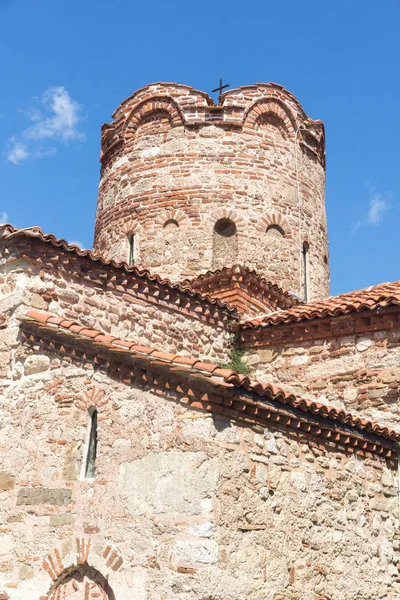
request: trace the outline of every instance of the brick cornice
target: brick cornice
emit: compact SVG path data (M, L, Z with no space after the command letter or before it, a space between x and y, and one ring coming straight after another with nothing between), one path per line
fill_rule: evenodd
M240 315L258 315L267 312L273 312L279 309L286 309L298 305L301 301L275 284L265 279L256 272L241 264L237 264L214 271L210 271L195 278L187 279L183 281L193 289L227 303L235 308Z
M344 447L354 452L370 452L390 456L397 447L400 435L393 431L335 408L294 396L277 387L252 380L233 371L220 368L216 365L163 352L103 334L99 331L87 329L73 322L44 313L30 310L22 321L21 326L26 342L35 347L67 355L72 359L85 363L91 362L95 368L105 370L109 376L120 380L129 385L134 384L168 398L173 398L193 408L207 411L237 420L251 426L272 426L319 439L326 443Z

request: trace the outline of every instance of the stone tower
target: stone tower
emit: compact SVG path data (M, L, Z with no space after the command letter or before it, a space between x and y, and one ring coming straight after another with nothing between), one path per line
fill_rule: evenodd
M325 204L325 143L323 122L309 119L296 98L281 86L271 83L240 87L223 93L217 106L207 94L185 85L157 83L140 89L122 103L113 114L113 123L103 125L101 157L102 165L96 219L94 250L110 259L129 262L174 280L190 277L236 263L242 263L287 290L311 300L329 295L329 269Z

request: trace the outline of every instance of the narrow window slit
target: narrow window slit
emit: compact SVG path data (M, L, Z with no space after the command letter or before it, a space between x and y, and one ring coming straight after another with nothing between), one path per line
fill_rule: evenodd
M134 253L135 249L134 240L134 236L133 234L129 236L129 249L128 262L129 266L134 266L135 262Z
M304 300L307 301L308 299L308 254L309 246L307 242L306 241L303 245L302 253L303 257L303 274L304 296Z
M94 409L90 416L90 432L88 445L87 450L86 462L85 469L85 479L93 479L95 475L95 464L97 449L97 411L98 410Z

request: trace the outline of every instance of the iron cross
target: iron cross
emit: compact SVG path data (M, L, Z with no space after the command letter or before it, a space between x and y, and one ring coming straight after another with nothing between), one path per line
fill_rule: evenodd
M220 84L217 88L212 90L212 93L219 91L220 96L221 94L223 89L224 89L230 86L230 84L227 84L223 85L222 78L220 78Z

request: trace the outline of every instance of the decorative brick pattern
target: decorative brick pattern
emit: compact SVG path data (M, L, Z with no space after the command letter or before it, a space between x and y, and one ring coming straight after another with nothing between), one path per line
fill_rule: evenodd
M103 556L106 561L106 566L110 568L114 571L118 571L122 567L123 563L123 558L120 553L117 549L107 545L103 553Z
M89 390L85 391L79 399L75 403L76 407L82 410L87 411L90 407L94 407L100 412L108 405L109 399L106 394L106 392L97 386L91 386Z

